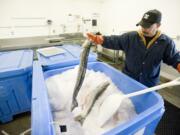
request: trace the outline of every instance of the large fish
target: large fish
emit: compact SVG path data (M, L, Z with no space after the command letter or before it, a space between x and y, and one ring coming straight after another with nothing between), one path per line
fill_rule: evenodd
M80 110L77 111L77 114L76 112L76 108L72 111L74 111L75 119L76 120L80 122L82 125L84 121L87 116L91 110L93 106L95 103L95 102L107 88L110 84L108 81L105 81L100 84L90 92L86 95L85 100L82 106L80 106ZM78 107L77 108L78 110Z
M82 46L83 48L82 53L81 51L80 63L78 71L78 74L75 86L73 93L73 95L71 107L71 111L76 107L78 106L78 102L77 102L76 98L81 87L84 80L85 75L87 66L89 51L90 53L90 49L92 45L92 44L89 40L85 40L85 41Z

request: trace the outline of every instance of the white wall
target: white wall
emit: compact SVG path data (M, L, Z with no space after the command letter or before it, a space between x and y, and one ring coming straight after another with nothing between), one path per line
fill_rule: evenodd
M82 18L87 19L92 18L93 14L99 12L99 9L101 4L101 0L87 1L89 0L0 0L0 38L7 38L22 37L43 35L54 34L54 35L59 34L65 32L74 32L83 31L84 29L88 29L91 25L87 24L91 22L87 22L85 26L83 26L82 22ZM49 26L45 23L47 19L51 19L53 22L51 26ZM72 14L72 17L67 15ZM62 28L65 26L65 29ZM79 24L79 29L78 27ZM88 28L83 28L86 27Z
M95 31L100 30L104 34L119 34L125 31L133 30L137 30L136 24L141 18L144 12L150 9L156 8L162 11L163 17L161 29L166 33L172 37L175 37L180 34L180 17L178 13L180 12L180 0L153 0L149 1L141 0L0 0L0 38L7 38L22 37L31 36L46 35L50 34L53 35L59 34L65 32L77 32L77 25L80 25L79 31L83 31L88 30L93 31L94 29L91 25L91 22L86 22L86 25L82 24L82 18L86 19L93 18L93 13L98 13L94 16L99 19L98 22L98 26L101 26L95 28ZM52 19L53 23L50 27L46 24L46 19ZM72 17L74 16L68 17L68 14L79 15L80 17L79 19ZM63 28L65 24L66 28L64 30Z
M162 17L162 21L161 30L166 33L173 37L177 36L175 35L180 35L180 14L179 16L180 10L180 1L178 0L148 0L150 1L144 0L105 0L107 1L103 3L101 13L102 27L100 28L103 33L108 34L118 34L122 31L136 30L137 29L136 24L138 22L142 19L141 18L145 12L151 9L157 9L161 11L163 16Z

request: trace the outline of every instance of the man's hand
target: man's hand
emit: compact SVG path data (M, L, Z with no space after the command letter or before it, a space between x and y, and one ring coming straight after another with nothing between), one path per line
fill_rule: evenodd
M103 44L104 39L102 35L95 35L91 33L87 33L87 35L88 39L95 43L96 44Z
M177 66L177 69L180 74L180 62Z

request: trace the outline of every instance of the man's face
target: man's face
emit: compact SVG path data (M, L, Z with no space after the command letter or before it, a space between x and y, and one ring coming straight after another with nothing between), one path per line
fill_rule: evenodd
M158 29L160 26L161 25L156 23L152 25L148 28L143 28L141 25L141 28L143 35L149 37L153 37L156 33Z

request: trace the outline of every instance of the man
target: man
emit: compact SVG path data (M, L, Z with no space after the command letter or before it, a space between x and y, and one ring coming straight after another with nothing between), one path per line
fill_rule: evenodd
M161 12L155 9L156 10L151 10L145 13L142 18L140 22L136 25L141 27L142 28L138 31L129 32L122 35L116 36L110 36L94 35L91 33L87 33L88 38L93 42L97 44L102 44L103 47L110 49L119 50L123 50L125 53L126 58L125 62L125 66L123 70L124 73L145 85L149 87L153 86L157 84L159 80L160 69L161 61L162 61L167 64L172 66L180 72L180 52L177 51L175 47L175 43L167 35L163 34L159 31L159 28L161 24L161 19L162 17Z

